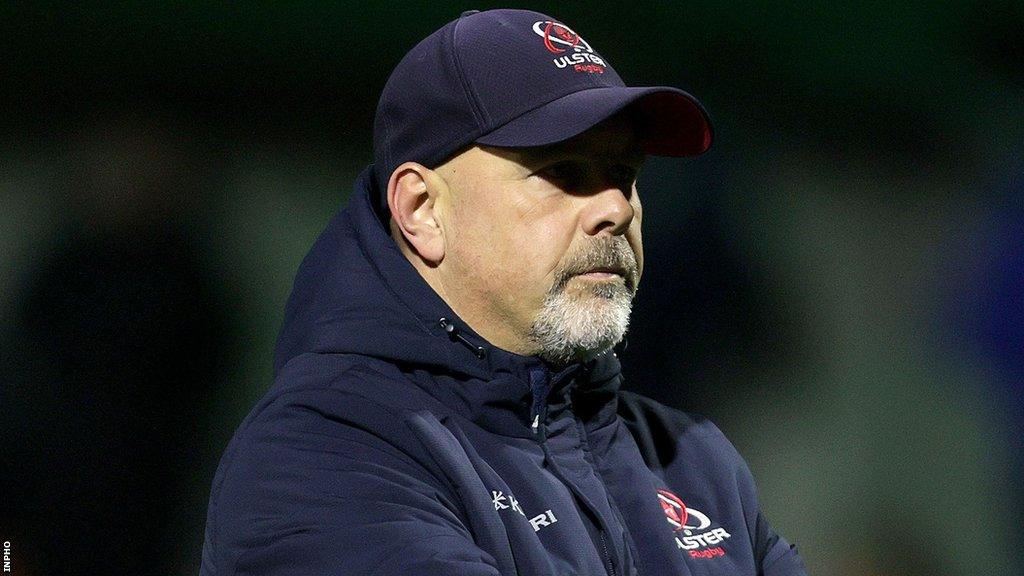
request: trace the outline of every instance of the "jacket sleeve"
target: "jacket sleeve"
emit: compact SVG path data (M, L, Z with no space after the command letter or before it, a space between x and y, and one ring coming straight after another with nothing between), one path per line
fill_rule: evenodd
M323 398L336 391L286 393L248 421L229 447L217 475L211 499L203 558L202 576L259 575L275 576L441 574L461 576L498 576L495 559L478 545L462 520L454 495L428 468L395 443L384 439L387 430L373 429L332 409L331 403L342 401L350 414L363 413L357 419L389 417L385 414L372 414L373 407L361 406L359 398ZM401 421L391 416L389 425L401 426Z
M765 576L808 576L797 548L773 531L762 512L758 510L756 514L755 545L755 552L760 561L761 573Z

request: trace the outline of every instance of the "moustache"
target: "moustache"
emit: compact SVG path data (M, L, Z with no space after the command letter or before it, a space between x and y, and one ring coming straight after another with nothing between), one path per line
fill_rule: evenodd
M626 286L631 294L636 292L639 272L636 256L626 240L620 236L596 239L590 242L570 256L563 266L556 272L556 281L551 292L557 292L562 290L572 277L582 274L595 271L613 272L622 276Z

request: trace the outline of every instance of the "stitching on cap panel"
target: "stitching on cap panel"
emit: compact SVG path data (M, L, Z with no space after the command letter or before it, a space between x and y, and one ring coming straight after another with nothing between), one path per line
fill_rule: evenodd
M483 112L478 102L467 81L459 58L455 48L456 44L455 39L459 27L463 19L460 17L452 28L449 47L452 61L456 71L459 81L470 104L478 129L486 124Z

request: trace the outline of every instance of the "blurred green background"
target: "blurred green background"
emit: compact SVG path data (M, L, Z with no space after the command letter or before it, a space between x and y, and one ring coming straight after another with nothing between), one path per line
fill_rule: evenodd
M799 546L813 575L1022 575L1024 383L1024 5L1004 2L852 2L521 3L565 21L599 51L629 84L681 86L699 97L715 119L717 140L711 152L697 159L651 159L642 178L647 265L624 358L628 387L716 421L746 457L758 481L764 508L778 530ZM208 491L217 461L233 430L272 381L272 349L294 272L315 236L346 198L356 172L371 161L372 111L390 69L413 44L466 9L498 7L487 2L97 3L33 2L0 5L0 539L13 542L14 574L197 574Z

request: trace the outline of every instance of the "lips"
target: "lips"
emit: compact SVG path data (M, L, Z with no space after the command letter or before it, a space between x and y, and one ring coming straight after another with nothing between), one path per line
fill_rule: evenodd
M625 272L623 269L613 268L595 268L581 273L582 276L595 276L600 277L616 275L620 277L625 277Z
M617 277L620 278L626 278L626 273L620 270L591 270L579 275L590 278L606 278L608 279Z
M617 267L595 267L579 273L574 276L597 281L598 280L610 281L620 277L629 290L634 290L634 285L633 274L629 273L625 268Z
M601 273L616 274L620 276L625 276L625 271L623 268L613 267L598 267L587 271L586 273Z

